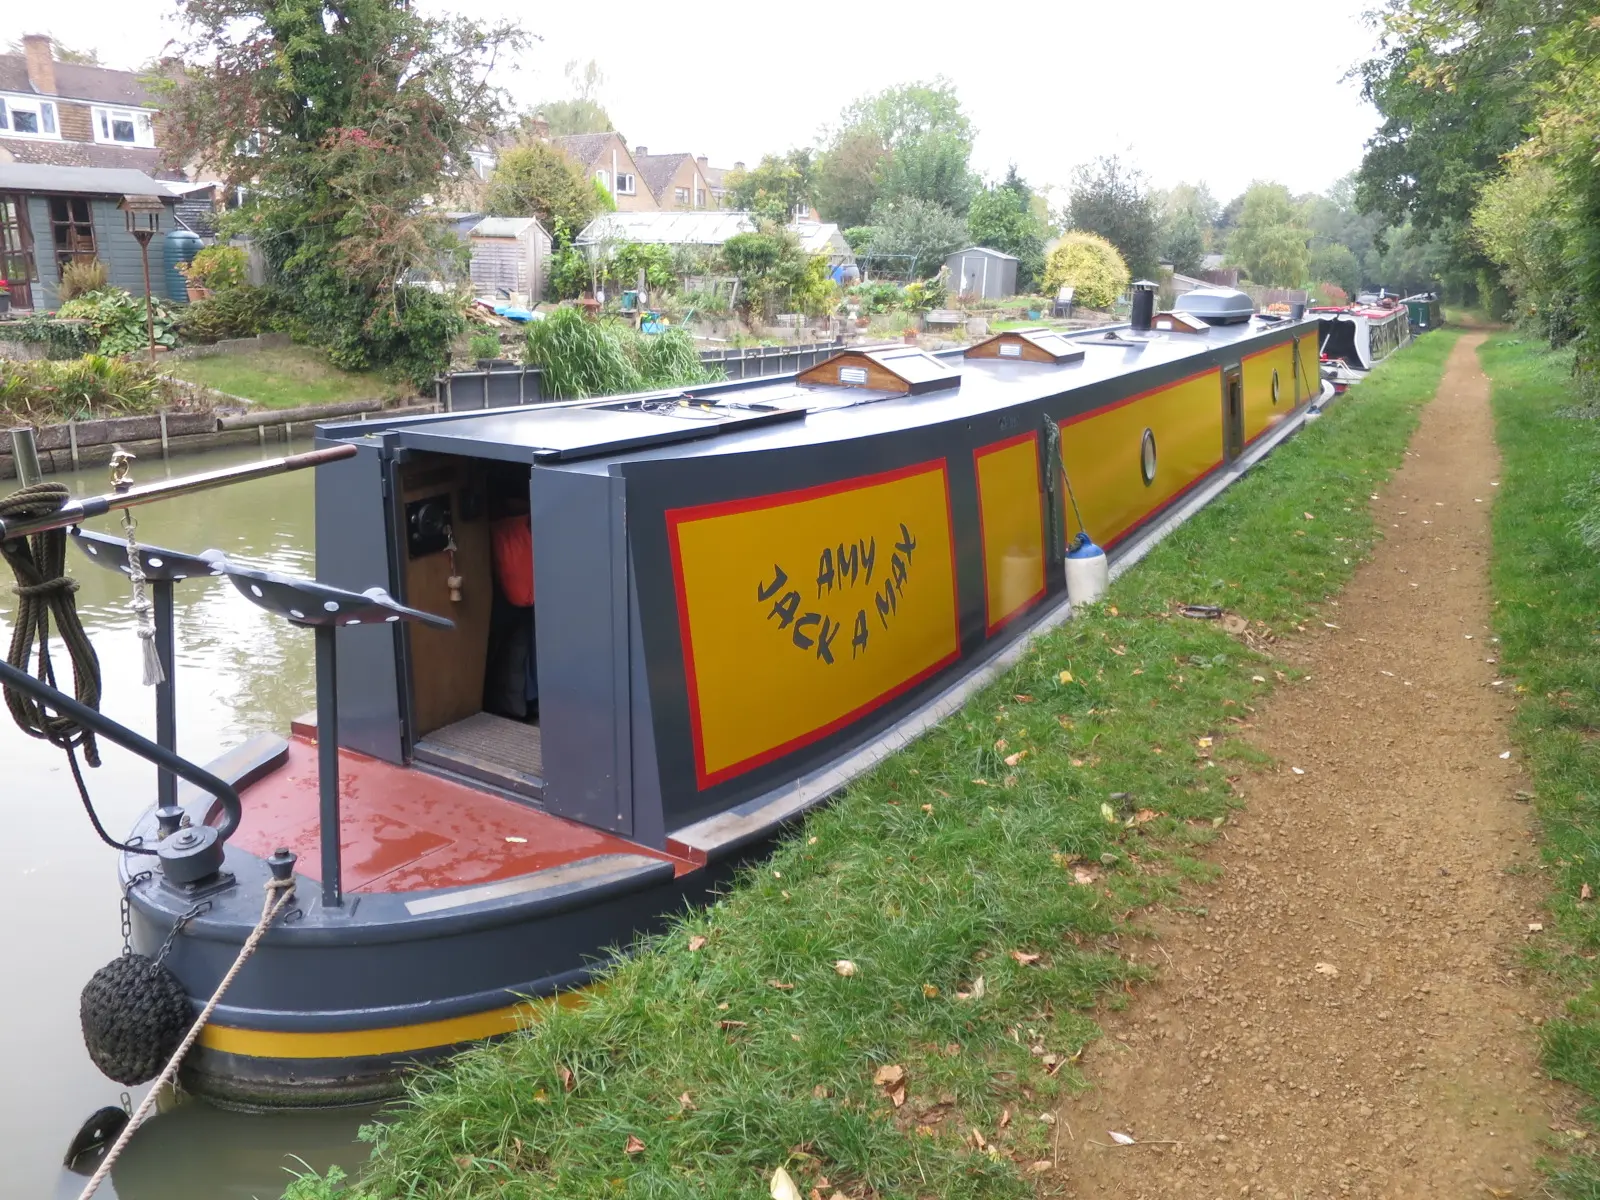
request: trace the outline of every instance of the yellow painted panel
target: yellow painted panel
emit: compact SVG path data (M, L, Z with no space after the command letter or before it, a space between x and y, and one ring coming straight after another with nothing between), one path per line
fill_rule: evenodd
M1320 360L1320 332L1315 328L1299 338L1300 354L1299 374L1297 384L1297 402L1303 402L1313 399L1320 393L1321 387Z
M1244 357L1241 364L1244 396L1244 436L1246 443L1253 442L1290 414L1295 406L1293 345L1289 340L1280 344ZM1276 370L1278 383L1276 404L1273 397L1273 378Z
M1101 546L1113 545L1139 521L1220 464L1223 453L1220 372L1213 368L1161 388L1107 406L1062 423L1061 453L1089 535ZM1156 446L1156 472L1150 484L1145 484L1141 469L1141 445L1145 429L1152 431ZM1079 528L1068 506L1065 526L1070 535Z
M1030 433L974 451L985 571L986 627L992 633L1044 594L1045 586L1043 524L1037 435Z
M700 787L708 787L828 735L908 689L959 656L958 614L947 463L942 458L904 469L799 491L667 513Z

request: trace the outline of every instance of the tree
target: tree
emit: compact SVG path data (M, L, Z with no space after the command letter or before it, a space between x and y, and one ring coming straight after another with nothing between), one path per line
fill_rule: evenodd
M1157 212L1144 174L1111 154L1075 169L1069 196L1069 218L1072 229L1099 235L1114 245L1131 270L1140 276L1152 276L1157 270L1159 229Z
M808 148L796 148L781 156L767 155L751 170L729 172L726 183L733 208L755 212L777 223L787 222L795 210L811 207L814 197L814 152Z
M447 361L450 340L465 324L460 298L401 284L409 271L435 277L458 260L459 244L422 203L427 195L468 168L468 149L503 118L505 96L487 81L499 55L525 44L515 25L483 26L463 18L425 17L393 0L343 0L336 9L315 0L180 0L189 40L180 47L183 67L156 83L169 124L168 150L177 161L199 159L232 183L251 186L254 202L232 217L232 224L257 235L282 290L293 295L299 336L325 344L340 367L392 364L423 380Z
M952 131L935 131L909 139L890 152L882 174L879 192L880 201L895 202L902 199L912 199L935 203L955 214L965 214L976 188L976 181L969 167L971 143Z
M920 277L929 277L937 273L947 256L964 246L968 235L966 221L935 203L913 197L907 197L893 203L881 206L877 216L869 253L873 255L903 255L912 257L914 274Z
M757 231L733 235L723 244L723 259L729 271L739 278L740 286L740 305L748 312L769 318L778 311L799 311L817 315L831 308L836 288L827 275L827 258L805 254L794 234L779 225L764 222Z
M1032 190L1022 178L1013 164L1003 182L979 192L972 202L967 215L968 237L973 244L999 250L1019 259L1018 287L1022 292L1031 290L1042 274L1044 263L1043 248L1045 229L1034 210Z
M1314 283L1324 282L1335 284L1349 295L1354 295L1360 290L1362 282L1362 265L1350 247L1337 243L1325 243L1318 246L1311 254L1309 262L1310 281Z
M1200 270L1209 247L1211 229L1220 207L1204 182L1197 185L1179 184L1169 191L1153 198L1160 213L1159 251L1161 258L1172 263L1175 271L1191 275Z
M1308 232L1300 223L1298 211L1286 187L1280 184L1256 181L1246 192L1238 223L1228 243L1229 259L1245 266L1252 281L1267 286L1297 287L1305 283L1309 272Z
M873 208L878 198L880 178L889 153L877 135L869 129L862 127L844 131L823 154L815 172L816 205L823 217L844 227L865 225L870 221Z
M485 206L490 215L511 217L536 216L547 231L568 230L574 235L583 228L600 208L598 197L590 182L561 151L547 143L534 142L512 147L501 154L486 191Z
M608 113L596 97L605 77L593 59L581 67L577 60L570 60L565 67L565 75L575 94L568 98L547 101L538 107L538 115L545 121L552 136L607 132L612 131L614 126Z
M892 151L929 134L953 134L970 146L974 134L969 120L962 111L954 84L942 76L930 82L918 82L889 88L875 95L859 99L846 108L842 115L842 130L865 129L874 134L881 145Z
M1062 286L1073 286L1075 303L1098 309L1110 308L1126 291L1131 279L1128 267L1114 246L1107 239L1081 231L1068 231L1049 254L1044 279L1046 293L1054 294Z

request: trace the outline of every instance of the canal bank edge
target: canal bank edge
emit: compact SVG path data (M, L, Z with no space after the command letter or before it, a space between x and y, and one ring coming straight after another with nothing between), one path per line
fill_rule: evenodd
M699 913L616 968L592 1004L550 1015L536 1037L516 1038L463 1055L447 1071L414 1081L413 1103L374 1135L379 1146L359 1191L377 1196L446 1184L464 1195L496 1195L511 1171L554 1195L611 1195L619 1178L716 1194L749 1191L784 1163L804 1187L928 1191L947 1197L1031 1195L1024 1173L1051 1160L1053 1098L1080 1081L1071 1063L1096 1030L1086 1013L1143 974L1112 951L1132 912L1171 895L1231 808L1226 765L1245 752L1223 736L1228 718L1271 690L1269 660L1216 625L1173 617L1175 603L1221 603L1252 622L1245 637L1264 648L1272 630L1299 623L1345 581L1376 535L1363 498L1396 464L1455 338L1446 332L1420 340L1163 544L1114 587L1110 605L1039 638L1012 672L939 727L846 790L710 911Z

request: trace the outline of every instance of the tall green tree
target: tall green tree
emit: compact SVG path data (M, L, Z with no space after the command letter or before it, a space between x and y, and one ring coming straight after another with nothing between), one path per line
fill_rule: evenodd
M547 231L577 234L601 208L595 188L562 152L548 143L533 142L513 147L501 153L485 194L485 207L490 215L510 217L536 216Z
M1301 222L1299 211L1286 187L1281 184L1257 181L1246 191L1237 225L1229 239L1228 255L1231 260L1244 266L1253 282L1267 286L1298 287L1308 282L1310 259L1308 248L1309 233Z
M453 253L454 240L427 210L423 199L470 168L468 149L504 118L506 97L488 81L496 60L526 41L515 25L486 26L460 17L425 17L397 0L181 0L178 11L188 30L181 50L183 69L161 82L162 106L170 121L166 147L180 162L199 158L232 183L250 186L255 201L233 220L256 235L293 307L301 335L326 344L340 366L394 364L423 379L448 356L449 341L465 320L458 303L430 290L401 286L411 270L435 276Z
M1153 276L1157 270L1160 227L1157 207L1146 178L1142 172L1116 155L1109 155L1075 169L1069 195L1068 211L1071 228L1101 236L1114 245L1136 277Z
M948 255L964 246L968 237L967 222L936 203L914 197L907 197L880 206L869 248L870 254L910 256L913 273L919 277L931 277L937 273Z
M881 203L894 204L906 199L932 202L955 214L964 214L977 188L970 166L973 130L951 82L941 77L931 82L900 85L861 99L846 108L818 167L817 202L823 216L847 226L864 224L872 210Z
M875 132L865 127L854 127L841 132L823 153L815 169L815 201L821 216L844 227L862 227L870 222L873 208L878 198L881 179L889 152Z
M730 172L726 180L732 208L755 212L765 219L784 224L796 209L809 208L815 201L815 152L809 148L795 148L784 155L765 155L754 169Z
M565 74L573 93L570 97L548 100L538 107L537 114L545 121L552 136L609 132L615 129L608 112L599 101L598 94L605 77L595 60L581 65L578 60L570 60L565 67Z
M1353 297L1362 287L1362 264L1349 246L1330 242L1317 245L1310 255L1309 266L1309 281L1313 283L1333 283Z
M999 250L1019 259L1018 290L1031 290L1043 273L1045 229L1035 210L1033 191L1012 164L1002 182L979 192L972 202L967 215L968 237L973 244Z
M1157 194L1153 199L1160 214L1160 226L1158 248L1161 258L1172 263L1175 271L1191 275L1201 269L1205 254L1209 251L1211 229L1221 207L1204 182L1195 185L1181 183L1164 193Z

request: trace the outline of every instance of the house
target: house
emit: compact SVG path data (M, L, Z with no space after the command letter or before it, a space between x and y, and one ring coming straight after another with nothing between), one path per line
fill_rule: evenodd
M144 295L144 275L139 242L127 231L125 215L118 207L127 196L158 197L166 207L160 227L169 232L177 226L172 214L178 199L159 181L135 169L0 162L0 275L7 279L13 309L51 309L59 303L59 283L63 267L75 259L99 259L107 265L110 282L137 295ZM151 247L151 283L154 294L172 299L165 284L169 274L162 269L162 241L159 235Z
M57 166L133 170L158 179L183 179L183 172L167 168L159 146L159 115L137 73L55 61L51 38L33 34L22 38L22 54L0 54L0 162Z
M746 164L736 161L731 169L711 166L702 159L702 173L705 177L711 194L711 207L718 208L728 207L728 193L727 176L734 172L743 172Z
M711 184L707 176L708 158L684 154L650 155L645 146L636 146L632 155L641 176L660 210L698 210L719 207L713 203Z
M944 262L949 273L951 290L956 296L986 299L1003 299L1016 294L1018 259L993 249L974 246L951 253Z
M654 211L660 207L652 193L640 180L640 170L622 137L614 132L567 135L550 138L551 143L561 149L589 178L599 181L611 193L619 212Z
M470 278L476 295L516 297L535 304L544 292L548 263L552 249L552 239L537 219L489 217L476 224L468 235L470 250Z

